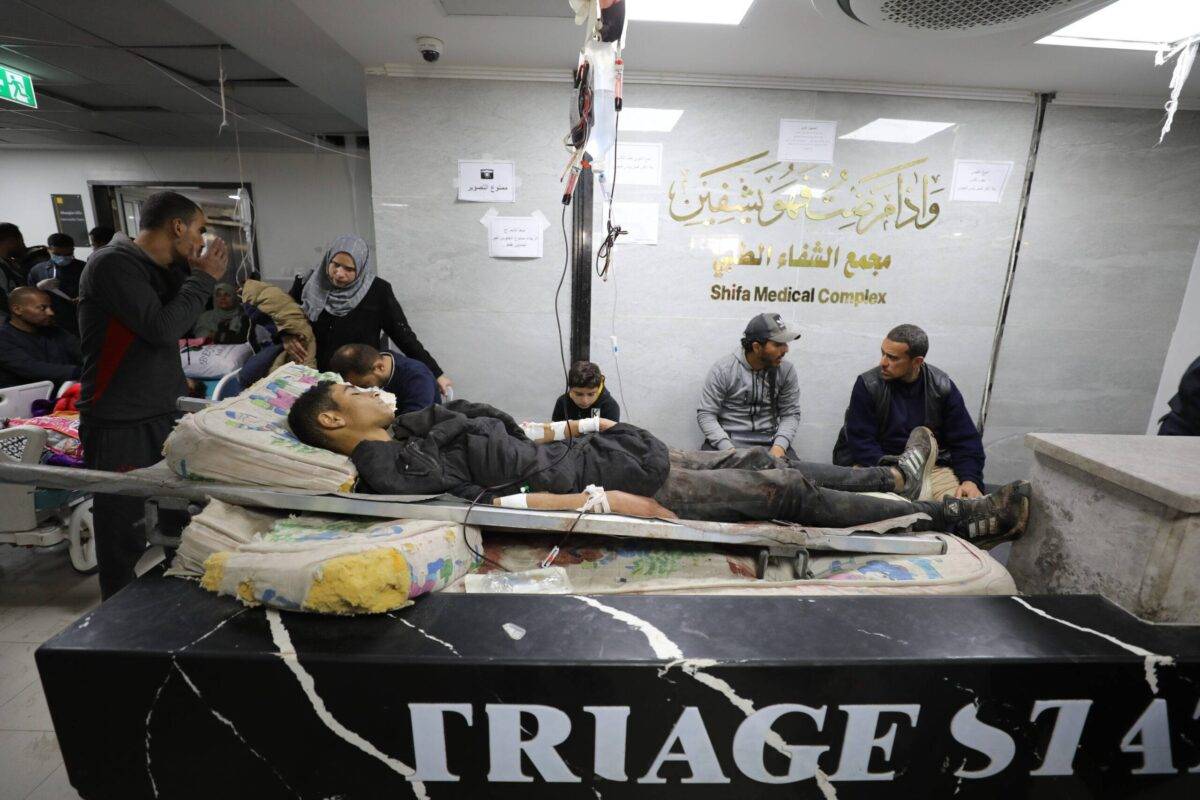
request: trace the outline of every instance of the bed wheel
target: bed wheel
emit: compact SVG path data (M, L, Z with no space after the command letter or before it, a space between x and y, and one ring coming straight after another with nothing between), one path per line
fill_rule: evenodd
M757 579L761 580L765 577L767 568L769 563L770 554L768 548L762 548L758 550L756 558L756 566L755 575Z
M83 574L92 574L98 571L92 512L93 499L89 498L76 506L72 511L68 525L68 553L73 568Z

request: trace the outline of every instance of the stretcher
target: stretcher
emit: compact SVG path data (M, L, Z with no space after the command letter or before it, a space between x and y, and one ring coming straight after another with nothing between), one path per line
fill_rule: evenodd
M884 534L910 526L924 515L908 515L848 529L819 528L779 522L759 523L719 523L691 520L678 521L629 517L619 515L501 508L489 505L475 505L444 495L378 495L273 489L182 479L161 462L153 467L123 473L23 464L0 463L0 482L154 499L171 498L201 504L212 498L240 506L286 511L387 519L418 518L476 525L482 528L543 533L568 532L614 537L753 547L774 557L797 558L805 550L904 555L941 555L947 548L944 540L934 537Z

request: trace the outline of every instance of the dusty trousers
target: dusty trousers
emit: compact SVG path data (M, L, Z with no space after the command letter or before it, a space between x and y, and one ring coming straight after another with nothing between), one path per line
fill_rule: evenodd
M929 501L912 502L899 498L881 498L861 493L819 487L803 472L794 468L777 468L775 460L764 450L728 450L699 452L671 451L671 469L665 482L653 498L682 518L726 522L781 520L822 527L846 527L919 512L929 513L933 521L916 525L916 529L926 529L942 521L941 503ZM888 472L888 488L893 479Z

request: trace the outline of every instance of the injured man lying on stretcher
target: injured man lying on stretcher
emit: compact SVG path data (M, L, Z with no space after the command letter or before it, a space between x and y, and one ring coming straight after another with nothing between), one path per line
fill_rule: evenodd
M449 493L469 501L546 510L592 510L637 516L734 522L779 520L824 527L849 527L914 513L930 516L919 528L951 532L983 548L1019 537L1029 518L1029 482L1014 482L987 496L934 501L843 491L820 486L801 470L759 448L712 452L673 451L647 431L632 425L601 420L571 421L560 440L535 442L510 416L490 406L461 400L401 415L375 392L323 381L296 399L287 418L290 428L303 443L348 455L357 468L362 488L380 494ZM875 492L898 484L913 498L936 458L936 444L928 429L920 428L900 461L903 472L898 479L891 468L877 468ZM851 477L829 472L826 479L850 485Z

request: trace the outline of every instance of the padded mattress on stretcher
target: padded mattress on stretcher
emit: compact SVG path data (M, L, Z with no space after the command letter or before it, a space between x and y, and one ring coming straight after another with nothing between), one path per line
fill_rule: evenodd
M892 555L813 552L809 568L814 577L798 581L788 564L772 562L764 579L756 579L753 550L717 548L687 544L633 540L618 542L598 536L579 536L563 544L554 565L565 569L568 585L559 589L581 594L656 593L840 595L1016 595L1015 585L1006 568L984 551L955 536L933 533L924 535L945 541L947 551L941 555ZM535 569L561 537L489 532L484 536L485 556L514 573ZM501 572L495 565L485 563L478 572ZM448 587L446 591L467 591L463 581Z

